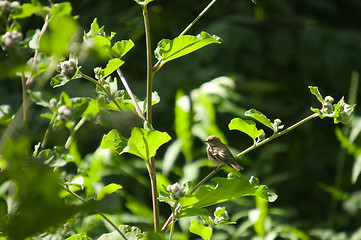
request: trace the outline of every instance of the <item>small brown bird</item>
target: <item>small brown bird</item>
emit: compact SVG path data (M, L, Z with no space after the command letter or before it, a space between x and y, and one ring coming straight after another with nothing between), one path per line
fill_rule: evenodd
M216 136L215 135L211 135L203 142L206 142L208 146L207 147L207 153L208 159L212 162L217 165L223 164L233 168L238 171L245 169L240 165L238 163L226 145L222 143L220 139Z

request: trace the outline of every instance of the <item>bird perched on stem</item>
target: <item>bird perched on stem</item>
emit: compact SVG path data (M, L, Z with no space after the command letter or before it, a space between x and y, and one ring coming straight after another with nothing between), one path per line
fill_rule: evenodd
M232 154L226 145L223 143L221 141L217 136L213 135L210 135L204 142L208 143L207 144L207 153L208 159L212 162L217 165L219 165L223 164L233 168L238 171L245 169L237 162Z

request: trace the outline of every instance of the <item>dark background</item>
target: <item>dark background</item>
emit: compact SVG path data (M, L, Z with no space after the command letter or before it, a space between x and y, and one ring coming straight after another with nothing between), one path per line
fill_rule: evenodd
M260 1L256 4L245 0L218 0L208 13L187 33L195 35L203 30L221 37L224 42L220 45L212 45L185 57L166 64L155 76L154 89L161 96L161 102L154 107L154 127L159 130L168 132L174 139L174 103L177 89L181 89L186 93L206 82L220 76L231 76L237 81L237 91L243 97L238 106L245 109L254 108L261 111L271 119L280 118L287 127L311 114L310 107L321 107L316 98L309 93L308 86L318 86L323 96L330 95L337 101L343 96L348 97L352 70L360 72L361 40L361 2L357 0L303 0L274 0ZM289 224L298 227L306 232L316 227L332 228L336 231L354 232L360 226L360 207L353 213L345 211L342 204L335 205L332 196L320 187L320 183L333 186L340 159L343 153L335 134L335 128L342 128L342 124L334 125L332 119L315 119L286 135L248 154L245 175L255 175L279 195L278 200L270 205L271 208L279 208L289 212ZM106 32L116 32L115 40L132 39L136 45L124 58L123 72L135 94L140 98L145 98L145 65L144 27L140 7L131 0L73 0L73 15L79 15L79 23L86 32L94 18L98 18L99 26L104 25ZM189 0L175 1L156 0L149 5L153 50L162 38L174 39L203 9L210 2ZM226 126L235 115L220 112L217 116L218 125L224 132L231 146L240 149L250 143L245 141L238 134L230 133ZM354 159L347 155L341 177L341 184L337 186L344 191L351 194L360 188L360 180L351 185L351 173ZM15 106L21 101L20 82L9 83L2 81L0 102L11 102ZM88 92L93 86L77 88L74 84L61 89L73 96L88 96ZM83 67L85 72L91 73L98 60L89 60L88 67ZM30 29L42 26L35 21L27 24ZM100 134L93 141L94 148L99 144ZM85 154L90 148L82 149Z

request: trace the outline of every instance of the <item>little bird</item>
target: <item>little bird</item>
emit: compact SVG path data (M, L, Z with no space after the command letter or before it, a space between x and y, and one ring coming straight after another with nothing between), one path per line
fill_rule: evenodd
M207 153L208 159L212 162L217 165L223 164L233 168L238 171L245 169L237 162L232 154L226 145L223 143L221 141L217 136L213 135L210 135L204 142L208 143L207 144Z

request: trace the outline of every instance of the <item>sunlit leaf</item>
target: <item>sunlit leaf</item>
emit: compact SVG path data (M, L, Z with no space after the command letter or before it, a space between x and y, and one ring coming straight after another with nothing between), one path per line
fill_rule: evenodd
M247 116L251 117L274 131L275 131L271 123L271 120L267 118L264 114L259 111L255 109L251 109L245 112L245 116Z
M323 104L324 102L324 100L321 94L318 89L318 87L313 86L309 86L309 88L312 94L315 95L319 102Z
M106 77L112 73L121 66L124 62L121 60L117 58L116 58L109 60L109 61L106 67L103 71L104 71L103 76Z
M159 147L170 140L172 138L165 132L160 132L156 130L147 130L140 128L134 127L131 133L131 136L128 141L129 148L128 152L140 157L147 162L150 158L155 156L157 151Z
M70 3L68 2L64 2L62 3L54 4L51 8L50 10L50 14L54 16L57 15L57 16L64 15L70 15L72 10L72 7Z
M134 45L134 42L131 40L123 40L115 43L112 48L113 52L111 52L115 55L114 57L120 58L126 54Z
M99 193L98 192L97 199L98 201L104 198L105 196L110 194L120 189L122 189L122 186L114 183L112 183L102 188Z
M264 185L257 184L257 179L253 177L249 180L245 176L241 176L238 178L214 178L212 181L217 184L215 188L209 185L204 185L199 188L194 194L185 196L180 199L180 202L182 206L182 211L188 208L196 207L201 208L214 205L226 201L244 196L257 196L265 199L269 201L276 201L277 195L273 193L269 192L268 188Z
M127 146L127 140L119 134L117 130L115 129L113 129L107 134L103 136L101 143L101 145L100 145L102 149L111 149L115 150L119 154L123 152L125 147Z
M43 8L40 4L36 4L24 3L16 9L12 16L13 19L25 18L29 17L34 14L38 12L43 10ZM37 1L36 3L38 3Z
M245 133L255 140L258 137L263 133L263 130L258 130L254 121L250 120L244 120L240 118L235 118L233 119L232 119L228 126L230 130L237 130Z
M197 221L195 220L194 219L191 223L189 231L193 233L198 235L202 237L202 239L210 239L212 235L212 231L209 227L205 226Z
M155 55L157 59L162 61L162 64L188 54L201 48L212 43L216 43L220 44L222 41L220 38L214 35L212 36L206 32L202 32L196 36L188 35L184 35L176 38L172 40L168 39L164 39L159 42L157 47L155 51Z

